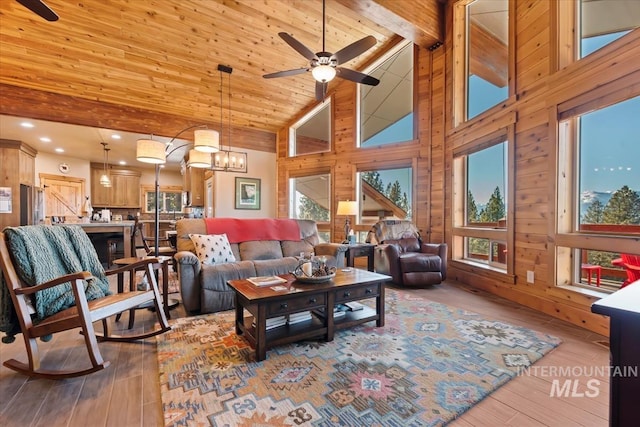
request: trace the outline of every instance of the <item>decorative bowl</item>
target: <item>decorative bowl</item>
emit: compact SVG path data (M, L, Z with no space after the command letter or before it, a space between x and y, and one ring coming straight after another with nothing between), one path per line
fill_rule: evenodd
M325 283L331 281L335 277L336 273L334 272L328 275L324 276L312 276L310 277L303 274L298 276L295 272L291 274L293 274L297 281L302 283L317 284Z

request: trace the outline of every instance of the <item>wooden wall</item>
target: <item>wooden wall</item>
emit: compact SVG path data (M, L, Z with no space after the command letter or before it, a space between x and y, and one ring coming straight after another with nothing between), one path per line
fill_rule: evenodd
M554 278L555 182L555 113L558 105L590 93L604 86L632 94L640 94L640 73L637 59L640 55L640 30L636 30L583 60L559 68L558 56L555 2L532 0L513 1L515 24L515 60L510 81L515 85L514 95L488 112L456 127L453 120L453 1L446 5L445 45L433 51L417 47L414 72L416 76L417 139L405 143L362 149L355 148L355 125L356 88L354 84L342 81L330 95L334 106L334 145L331 152L294 158L286 158L287 127L277 134L278 166L278 216L288 217L288 179L293 176L308 175L321 171L331 173L334 207L338 200L355 199L356 171L361 170L412 166L414 184L413 201L415 222L429 241L452 243L452 187L453 141L462 134L471 139L494 128L499 129L508 121L515 121L515 171L515 241L513 253L515 261L514 277L509 279L459 262L450 262L449 277L502 296L519 303L602 334L608 334L608 318L590 313L590 306L599 296L556 287ZM341 236L342 221L334 219L332 225L334 236ZM526 283L527 270L535 271L535 284Z

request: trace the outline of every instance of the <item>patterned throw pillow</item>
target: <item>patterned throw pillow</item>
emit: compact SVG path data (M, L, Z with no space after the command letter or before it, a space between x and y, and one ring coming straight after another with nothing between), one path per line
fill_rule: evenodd
M232 251L226 234L214 235L189 234L189 235L195 247L197 258L204 264L212 264L234 262L236 261L235 257Z

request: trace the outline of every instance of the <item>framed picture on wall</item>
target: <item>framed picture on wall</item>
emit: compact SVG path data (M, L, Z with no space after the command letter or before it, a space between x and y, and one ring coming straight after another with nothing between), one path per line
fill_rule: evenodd
M260 187L261 183L261 179L237 177L235 179L235 209L259 210L260 208L261 191Z

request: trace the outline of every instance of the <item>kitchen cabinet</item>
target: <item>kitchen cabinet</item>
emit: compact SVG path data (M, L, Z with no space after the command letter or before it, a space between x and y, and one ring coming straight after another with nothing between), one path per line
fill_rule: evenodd
M95 207L114 208L112 207L125 208L133 208L140 209L141 204L140 199L140 179L141 173L137 171L125 169L117 169L113 168L109 169L109 175L112 184L111 187L105 187L100 184L99 180L104 171L104 167L92 167L91 172L91 183L92 205Z

